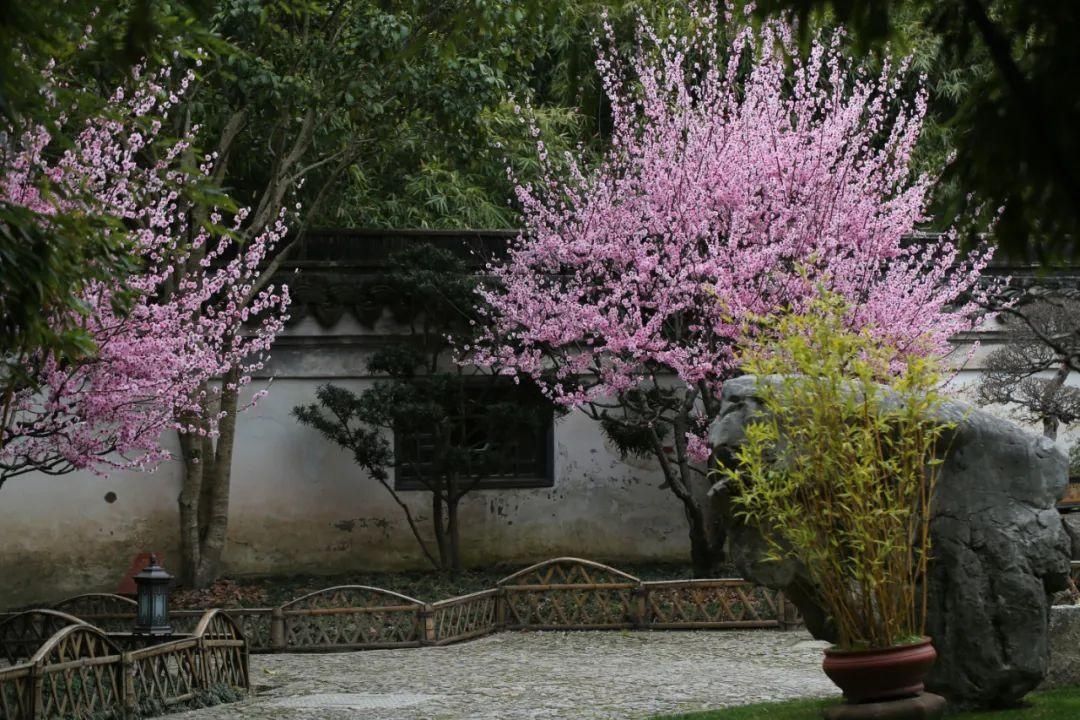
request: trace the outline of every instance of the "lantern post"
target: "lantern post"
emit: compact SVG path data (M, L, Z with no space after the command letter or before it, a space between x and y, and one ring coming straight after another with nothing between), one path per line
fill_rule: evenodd
M134 634L155 637L172 635L172 629L169 623L168 601L172 576L159 565L156 556L152 554L148 564L141 572L134 576L137 592L137 610Z

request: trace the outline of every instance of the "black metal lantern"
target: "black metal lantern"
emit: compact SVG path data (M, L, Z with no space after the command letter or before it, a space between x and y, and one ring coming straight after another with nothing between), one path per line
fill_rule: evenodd
M169 623L168 600L171 582L174 578L158 564L156 556L152 554L148 565L133 578L137 589L137 612L134 633L138 635L167 636L173 634Z

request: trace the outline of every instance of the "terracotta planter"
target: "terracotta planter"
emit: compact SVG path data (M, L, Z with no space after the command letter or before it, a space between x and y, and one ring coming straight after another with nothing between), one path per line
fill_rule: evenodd
M881 649L850 651L826 649L823 664L824 673L842 690L847 701L853 703L869 702L914 696L924 690L923 682L937 656L929 637L918 642Z

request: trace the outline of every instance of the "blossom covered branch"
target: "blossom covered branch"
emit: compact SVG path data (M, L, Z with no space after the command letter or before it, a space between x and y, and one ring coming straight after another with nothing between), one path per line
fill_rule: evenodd
M70 362L39 353L23 359L32 368L37 387L24 387L9 401L12 409L0 446L0 480L35 471L57 474L80 469L151 469L169 455L160 442L166 430L215 434L216 379L236 374L238 385L249 385L285 320L289 299L287 287L255 289L260 267L287 232L283 217L265 231L241 245L235 239L247 212L235 213L228 228L216 210L201 224L183 190L211 172L214 158L207 158L193 177L182 166L188 143L162 141L162 126L191 83L191 74L181 78L172 92L168 70L133 80L134 90L117 89L101 113L87 121L58 159L50 152L54 131L42 126L29 128L0 160L5 171L0 182L0 200L36 211L45 223L51 213L75 211L114 217L117 232L124 232L140 267L134 275L108 282L90 281L80 294L84 310L77 319L97 346L86 361ZM181 418L201 418L190 425Z
M492 332L471 359L533 377L566 406L628 405L641 388L658 386L658 376L675 376L702 421L725 379L737 371L734 344L744 320L803 305L821 286L851 301L851 327L869 327L881 341L915 354L946 353L950 336L973 325L978 277L992 254L986 249L963 259L950 235L923 243L906 242L925 217L932 177L912 175L911 158L926 112L925 90L905 94L902 67L868 74L842 55L840 34L817 39L807 55L800 55L792 28L782 20L738 31L724 43L721 17L704 14L691 35L662 38L643 23L636 52L627 63L610 51L601 50L598 65L613 112L611 145L598 169L589 169L581 157L568 156L558 169L539 140L538 153L547 171L540 182L516 188L526 226L503 263L488 268L494 280L482 292L492 308ZM691 447L698 460L707 454L701 421Z

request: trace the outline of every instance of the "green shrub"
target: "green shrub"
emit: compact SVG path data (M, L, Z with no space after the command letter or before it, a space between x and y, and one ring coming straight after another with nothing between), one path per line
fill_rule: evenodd
M744 370L759 377L759 396L764 410L746 427L746 438L732 466L721 470L732 488L737 517L764 530L772 560L794 557L803 562L837 631L838 647L846 649L888 647L923 635L926 600L925 574L931 548L927 518L940 461L934 455L947 425L934 419L941 397L934 391L939 379L933 360L903 353L878 340L871 328L854 333L844 323L851 310L840 297L824 294L801 313L790 312L759 322L759 329L745 340L741 353Z

